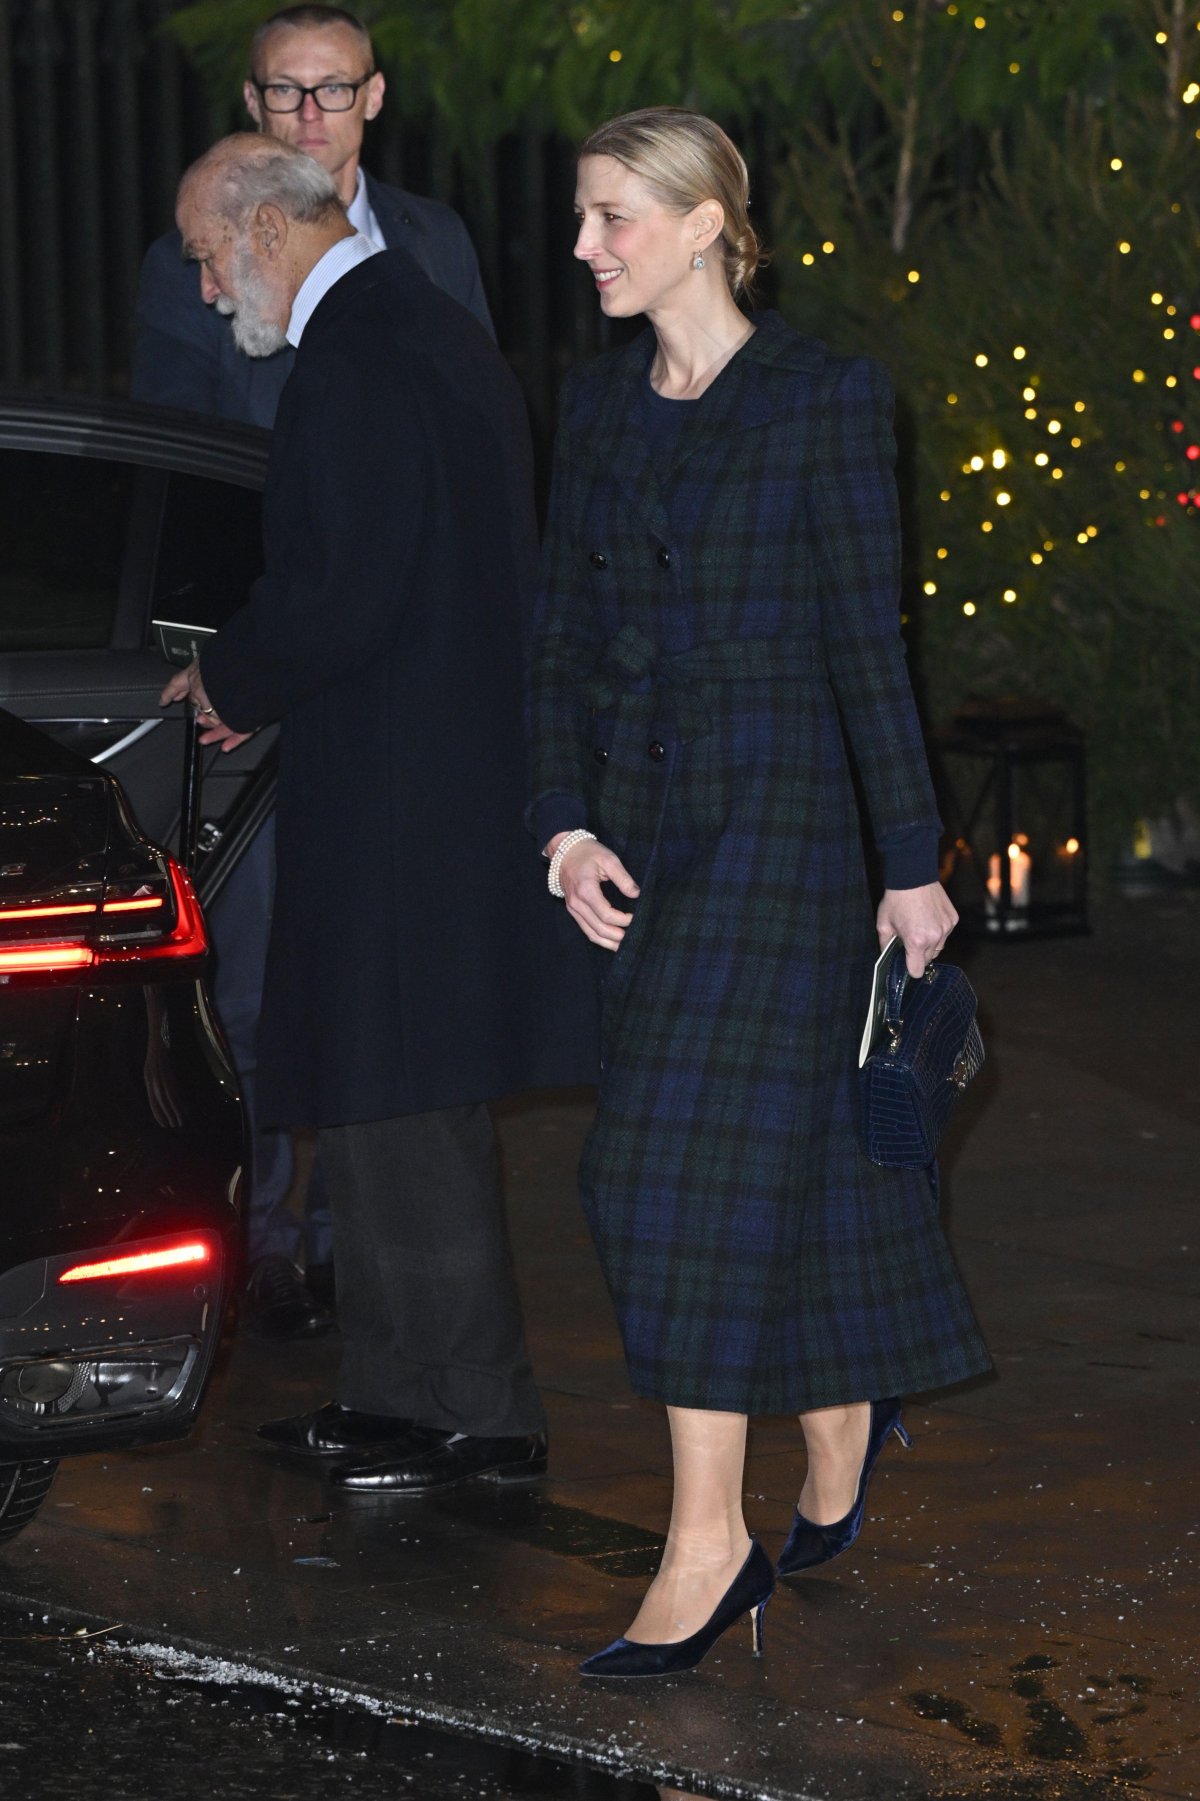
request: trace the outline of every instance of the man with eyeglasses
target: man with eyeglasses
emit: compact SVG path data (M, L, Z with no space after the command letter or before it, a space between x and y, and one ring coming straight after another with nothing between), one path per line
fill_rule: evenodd
M353 228L381 248L403 248L433 281L492 329L476 256L465 227L452 208L377 181L359 165L365 125L383 106L385 87L367 30L353 14L333 5L288 6L261 24L251 42L244 102L260 132L308 154L329 172ZM275 877L273 815L238 864L210 921L217 952L216 994L253 1128L253 1167L247 1211L246 1310L259 1330L286 1339L318 1336L332 1329L333 1273L332 1228L319 1162L310 1181L305 1234L285 1200L295 1174L291 1134L258 1129L255 1117L256 1042ZM231 319L203 301L194 270L184 261L181 235L174 229L153 243L144 260L138 293L131 393L137 399L271 428L296 352L288 346L266 357L247 355L235 344ZM298 1268L306 1238L308 1282Z
M296 5L275 14L258 27L250 47L250 75L243 85L244 104L261 132L311 155L332 177L353 227L381 247L406 249L428 276L492 330L475 251L460 217L446 205L382 183L362 169L360 161L365 123L379 115L385 96L385 77L376 68L370 36L356 16L336 6ZM144 261L138 292L131 392L135 398L272 427L281 391L295 356L289 347L266 359L248 358L235 347L228 322L202 302L191 271L184 265L178 231L170 231L152 245Z

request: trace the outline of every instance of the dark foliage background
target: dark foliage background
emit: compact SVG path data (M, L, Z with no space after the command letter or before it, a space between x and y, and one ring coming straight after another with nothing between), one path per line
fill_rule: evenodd
M1168 0L579 0L361 0L390 83L387 106L367 152L378 173L461 205L478 244L503 343L524 384L543 452L551 439L556 385L566 364L603 346L608 331L571 265L571 145L601 116L663 100L702 107L734 129L751 160L757 216L776 252L764 296L842 350L870 350L887 361L899 387L908 532L905 603L923 697L935 722L968 695L1032 694L1059 701L1089 734L1095 822L1104 850L1126 840L1136 817L1200 798L1200 208L1200 5ZM121 387L136 262L147 236L167 223L178 168L213 134L240 124L246 41L271 0L0 0L0 347L10 383Z

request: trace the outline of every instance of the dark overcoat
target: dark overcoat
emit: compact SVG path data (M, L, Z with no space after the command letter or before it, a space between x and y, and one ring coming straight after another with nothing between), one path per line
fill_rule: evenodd
M245 605L202 653L202 678L222 720L241 730L280 720L276 896L260 1030L257 1094L264 1124L328 1126L479 1102L525 1086L590 1079L594 1067L586 1032L567 1016L590 981L570 931L546 901L544 867L531 851L522 820L527 774L520 706L525 615L537 561L525 406L514 378L480 323L432 284L403 251L386 251L352 268L324 296L307 324L276 421L264 500L265 572Z
M750 1412L808 1408L923 1390L973 1374L989 1362L922 1174L876 1169L858 1150L855 1110L855 1061L875 944L851 756L880 838L937 819L899 631L897 515L889 381L874 361L837 359L769 314L685 418L673 448L658 457L640 425L653 333L587 367L568 387L558 443L533 670L534 810L554 796L620 854L643 889L623 944L606 966L600 1103L581 1169L582 1194L617 1308L635 1388L672 1404Z
M234 344L230 320L202 300L196 265L184 261L181 235L174 228L153 242L144 258L137 291L130 390L133 398L271 428L295 355L290 345L268 357L249 357ZM433 282L467 307L490 332L491 321L475 251L461 217L443 203L387 185L364 171L366 195L387 247L406 250Z

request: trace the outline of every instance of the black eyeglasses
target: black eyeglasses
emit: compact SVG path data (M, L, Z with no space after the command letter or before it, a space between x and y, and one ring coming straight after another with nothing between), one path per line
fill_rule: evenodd
M266 110L273 113L294 113L301 109L306 98L311 96L320 110L334 113L350 111L356 101L359 90L374 77L373 70L354 82L328 81L309 88L287 82L261 83L251 76L252 83L259 93Z

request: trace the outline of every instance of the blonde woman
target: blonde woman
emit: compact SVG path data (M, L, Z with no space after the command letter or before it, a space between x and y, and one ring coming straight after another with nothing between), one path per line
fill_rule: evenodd
M589 267L605 315L649 319L642 336L572 376L564 392L533 665L534 830L550 862L550 887L605 958L603 1081L581 1169L581 1193L617 1310L634 1390L668 1407L676 1482L663 1562L625 1636L581 1666L588 1676L659 1676L694 1666L733 1621L750 1613L757 1647L776 1572L745 1526L741 1495L748 1414L798 1412L808 1468L778 1572L787 1575L832 1558L858 1535L871 1468L900 1421L899 1395L949 1384L987 1368L988 1357L941 1231L927 1175L873 1167L857 1148L854 1060L871 954L871 915L852 765L864 791L887 885L874 922L881 940L899 934L914 976L940 951L957 918L936 878L939 825L899 632L897 516L889 381L874 361L838 358L776 317L740 307L759 258L743 157L710 119L662 107L605 123L584 143L578 164L576 256Z

